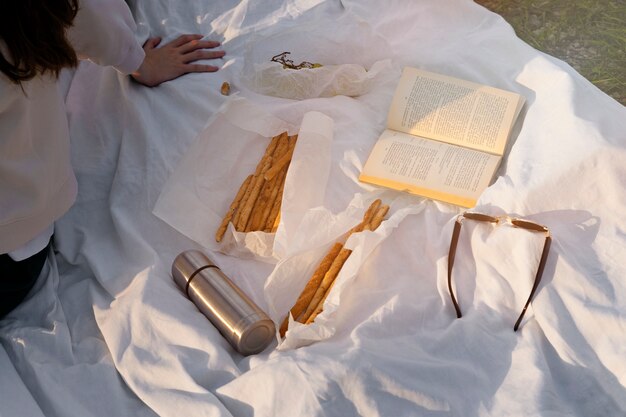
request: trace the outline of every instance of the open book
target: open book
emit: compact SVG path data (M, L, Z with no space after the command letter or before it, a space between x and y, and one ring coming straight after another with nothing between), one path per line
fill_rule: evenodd
M510 133L524 103L523 96L511 92L413 68L407 66L403 71L388 114L387 127L376 143L359 177L361 181L400 190L466 207L473 207L481 194L490 184L502 159Z

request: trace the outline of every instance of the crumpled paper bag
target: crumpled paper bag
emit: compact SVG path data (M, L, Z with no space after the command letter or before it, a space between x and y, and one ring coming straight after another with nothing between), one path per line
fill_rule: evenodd
M326 65L320 68L304 69L284 69L281 64L270 62L253 65L254 69L246 80L249 87L257 93L277 97L300 100L319 97L332 97L338 95L342 95L354 97L367 93L375 85L380 82L381 77L391 69L391 60L377 62L368 69L358 64Z
M367 22L345 22L353 17L345 15L337 21L313 25L295 27L284 31L266 36L260 36L259 40L247 48L244 58L244 65L242 80L247 87L260 94L298 100L320 97L330 97L338 95L359 96L368 92L388 75L393 75L391 70L390 47L384 39L376 34ZM282 64L269 61L272 57L283 52L290 52L289 58L297 65L303 61L322 64L322 67L307 69L284 69Z
M330 150L333 132L333 120L327 116L315 111L305 113L300 126L293 126L270 114L260 107L243 98L235 97L228 101L212 118L185 155L166 183L153 209L153 213L180 232L207 249L244 258L252 258L267 262L274 263L287 253L302 218L308 209L322 204L330 169ZM285 130L291 135L298 133L298 140L286 178L281 209L281 219L276 233L254 232L245 233L236 231L231 222L221 243L215 242L215 233L244 179L253 172L271 138Z
M373 250L387 238L406 216L421 212L425 206L425 200L391 191L379 191L366 194L357 194L345 210L335 216L322 207L309 211L300 223L300 232L308 237L308 248L301 247L300 251L282 259L268 278L264 290L269 315L279 328L283 320L295 302L321 260L336 241L346 232L361 221L364 212L374 199L379 198L390 207L386 220L374 231L366 231L352 234L345 243L344 247L353 250L337 277L330 293L324 303L323 311L318 315L313 323L306 325L296 322L289 318L289 329L282 341L277 331L278 350L286 350L308 345L315 342L327 339L335 333L334 314L341 306L341 298L343 290L357 281L359 269Z

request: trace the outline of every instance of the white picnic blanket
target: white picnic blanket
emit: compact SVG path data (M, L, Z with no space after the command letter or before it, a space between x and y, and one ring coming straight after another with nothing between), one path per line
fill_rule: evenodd
M626 414L626 283L626 222L626 110L565 64L524 44L504 20L469 0L322 1L310 0L145 2L129 1L139 26L138 39L159 35L171 40L180 33L197 32L222 41L227 54L219 73L192 74L148 90L111 70L83 62L74 76L67 98L75 169L79 184L79 199L55 229L56 260L52 256L48 275L35 294L0 325L0 339L24 383L46 416L160 415L231 416L613 416ZM521 93L527 100L496 181L483 194L475 210L527 218L550 227L553 241L542 281L518 333L512 327L529 293L543 242L541 237L514 228L464 224L453 273L463 317L457 320L447 287L448 249L457 207L359 184L357 176L382 128L400 71L405 64ZM295 150L294 161L302 170L290 172L292 187L283 201L291 214L270 242L271 257L230 253L189 232L189 226L211 223L211 206L227 208L234 194L207 182L209 194L187 189L197 203L174 205L165 192L193 151L216 150L192 171L207 178L220 178L225 158L246 159L228 152L251 140L250 152L263 149L256 136L231 134L223 118L240 105L250 106L296 130L308 114L320 114L332 121L332 131L311 154L320 159L306 162L307 152ZM391 205L389 220L375 233L362 233L349 241L354 251L316 323L280 344L276 341L260 354L248 357L237 354L173 283L169 270L174 257L184 249L201 249L274 320L279 320L323 253L344 226L358 220L367 203L378 196ZM344 95L296 100L261 94L245 76L251 60L286 51L277 40L287 34L297 60L335 60L332 65L389 63L376 82L354 98ZM231 83L233 94L227 98L219 93L223 81ZM171 220L177 209L185 227ZM297 187L301 178L308 178L307 187ZM311 182L311 168L320 176Z

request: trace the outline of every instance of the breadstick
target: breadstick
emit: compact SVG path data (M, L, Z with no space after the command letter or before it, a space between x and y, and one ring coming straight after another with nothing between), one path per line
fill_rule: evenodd
M279 135L276 147L271 156L265 162L270 161L269 165L264 166L259 174L259 177L254 184L253 193L251 197L255 198L250 208L250 216L245 226L243 226L243 231L248 232L260 229L259 218L261 215L263 210L263 206L270 203L265 200L261 194L261 189L266 187L265 173L274 165L274 161L278 159L288 151L289 145L289 137L286 132ZM243 212L242 217L246 216L247 212ZM256 192L256 188L258 188L258 195Z
M295 145L297 140L297 135L289 136L289 141L288 148L287 152L282 155L265 174L265 179L269 181L285 166L289 164L292 158L295 149Z
M281 176L278 184L277 191L275 198L272 204L272 207L266 220L264 230L271 232L276 224L276 220L279 216L282 199L284 188L285 179L287 171L286 169Z
M367 229L372 231L376 230L379 225L381 224L384 217L387 213L389 209L389 205L382 205L377 211L369 223L366 227Z
M253 230L261 230L268 231L266 225L275 201L279 193L279 190L282 185L281 181L285 173L279 173L277 176L266 182L262 194L264 200L262 209L254 214L259 216L254 219L256 228ZM288 167L284 166L282 170L286 171Z
M258 175L255 174L249 188L250 189L249 196L245 204L242 208L241 216L237 225L237 230L244 231L249 231L247 228L251 213L261 190L261 188L264 182L263 174L268 169L271 164L271 155L265 161Z
M232 220L232 222L234 226L236 231L241 231L238 225L240 224L242 212L241 207L245 206L246 203L250 196L250 186L251 185L249 184L244 193L240 202L238 210L235 212L234 217ZM251 184L254 178L254 176L253 175L250 182Z
M292 136L288 136L283 145L276 151L277 159L269 170L265 174L265 178L269 183L266 196L262 210L258 227L259 230L271 231L269 222L271 217L270 214L274 214L274 219L276 219L277 210L280 211L280 204L282 200L282 190L284 186L284 181L295 146L297 135ZM277 156L284 151L280 157ZM274 220L274 225L277 223Z
M278 192L277 193L269 215L267 218L264 230L271 232L275 232L278 227L280 219L280 212L284 190L285 183L288 170L288 165L284 167L279 176L280 178L280 182L277 188ZM292 146L295 147L295 142L297 139L297 135L290 137L292 140Z
M292 154L288 151L281 156L265 174L264 177L266 181L272 180L277 173L287 164L290 162Z
M349 237L353 233L357 233L363 231L366 226L372 219L376 213L382 203L380 199L377 199L372 202L368 208L364 213L362 221L351 229L349 231L347 235Z
M237 216L236 229L240 231L250 231L248 225L252 211L254 208L258 197L264 182L264 173L271 167L273 158L284 152L288 138L287 131L273 137L264 154L258 164L250 187L249 188L250 192L244 198L246 202L242 205L241 216Z
M275 151L279 141L280 135L286 135L286 131L283 134L274 136L266 148L264 154L258 164L257 164L253 178L259 175L262 168L267 158L271 156ZM235 214L233 221L236 231L243 231L240 226L242 222L241 219L242 214L242 210L238 210ZM249 186L242 198L240 203L240 207L245 207L248 203L251 190Z
M280 134L273 137L272 138L265 151L264 154L257 165L255 172L255 175L259 175L263 166L267 160L273 156L279 144L284 137L288 137L286 131Z
M341 250L343 245L337 241L318 265L312 276L309 280L296 302L290 311L292 317L297 318L303 313L311 301L324 276ZM283 322L280 328L280 335L283 337L287 329L289 314Z
M372 218L383 202L379 199L375 199L370 205L366 211L363 216L363 221L365 221Z
M285 131L284 133L280 135L277 146L273 154L274 158L273 157L274 163L271 165L273 165L288 151L289 147L289 137Z
M289 138L285 133L280 135L277 146L272 156L271 162L270 166L263 170L263 178L259 179L262 184L262 188L259 192L259 194L252 207L251 212L251 216L245 229L246 232L263 229L260 227L265 225L260 223L260 219L263 214L265 206L270 205L270 209L274 200L268 201L271 194L271 185L267 183L270 181L266 178L266 173L276 165L276 161L282 158L288 152L289 146Z
M279 225L280 224L281 214L280 210L279 210L275 218L274 223L272 227L271 232L274 233L276 232Z
M273 202L272 195L272 191L275 186L275 181L269 181L265 180L257 200L253 208L251 217L247 229L254 231L263 229L262 228L265 224L264 213L269 211Z
M251 182L253 176L249 175L244 181L241 186L235 198L231 204L227 213L223 219L221 224L216 233L215 237L217 242L221 241L226 230L228 224L231 220L235 212L238 208L241 201L248 187Z
M343 265L352 252L350 249L342 248L337 256L336 256L321 282L305 311L296 320L302 323L307 323L307 321L319 304L324 302L326 297L327 291L332 285Z
M304 324L310 324L314 321L318 314L322 312L324 303L331 290L334 285L335 281L333 280L329 287L326 291L324 295L313 311Z
M325 295L321 301L312 313L304 324L311 324L316 318L318 314L322 312L323 308L323 305L327 295L326 293ZM332 288L332 284L334 284L334 280L333 282L327 292L329 292Z
M315 318L322 310L324 302L333 286L336 278L352 251L344 247L340 251L334 260L330 268L326 273L307 308L299 317L297 321L307 324L313 322ZM372 221L377 222L376 227L382 222L382 219L387 212L389 207L385 205L381 207L381 199L376 199L368 208L365 212L361 223L351 229L347 235L346 240L353 233L357 233L372 225Z

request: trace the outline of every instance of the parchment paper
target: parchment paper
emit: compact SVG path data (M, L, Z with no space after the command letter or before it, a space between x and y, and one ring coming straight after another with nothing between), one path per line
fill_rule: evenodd
M308 212L301 222L301 237L307 236L308 249L292 255L281 260L268 279L264 289L270 317L274 320L278 328L316 268L331 246L346 232L361 221L364 212L376 198L380 198L382 203L391 206L386 218L375 231L366 231L352 234L345 243L344 247L353 250L336 278L332 289L324 304L324 308L312 324L304 325L289 318L289 329L282 341L277 332L279 350L298 348L331 337L336 331L334 317L341 304L342 292L357 279L359 270L373 250L392 233L406 216L422 212L426 201L390 191L378 191L365 194L357 194L344 212L334 215L323 208Z
M319 112L308 112L303 115L301 126L293 126L270 114L245 99L235 97L226 103L209 122L185 155L166 183L155 205L153 213L183 234L210 250L245 258L254 258L272 263L289 252L290 242L297 238L300 220L308 209L322 204L330 165L330 147L333 131L333 120ZM235 231L231 222L221 243L215 242L215 232L245 177L253 172L271 138L284 131L298 135L298 140L285 182L280 222L276 234L261 232L244 233Z

